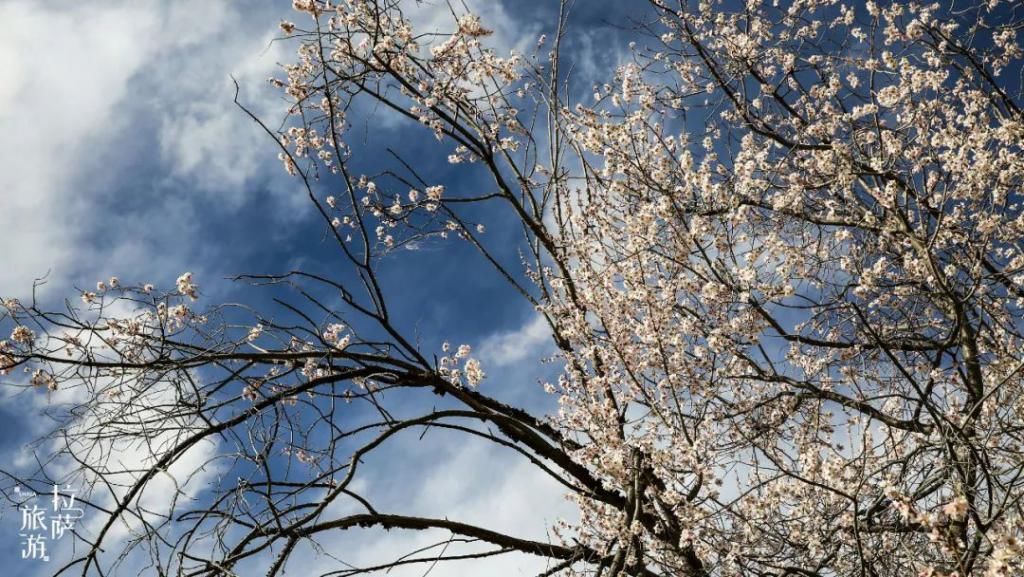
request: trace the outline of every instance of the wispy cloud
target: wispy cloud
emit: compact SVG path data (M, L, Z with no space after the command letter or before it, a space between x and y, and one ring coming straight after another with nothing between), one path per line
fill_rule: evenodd
M502 367L525 361L536 362L538 358L552 349L553 345L551 330L543 316L535 315L521 326L513 330L494 333L486 338L479 347L479 354L482 360L487 366Z

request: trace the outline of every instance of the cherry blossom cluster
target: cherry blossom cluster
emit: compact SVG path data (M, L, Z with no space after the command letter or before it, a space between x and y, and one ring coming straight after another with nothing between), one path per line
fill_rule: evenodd
M446 342L442 344L442 350L445 354L438 359L438 374L456 386L462 386L464 382L470 386L475 387L481 383L486 376L481 364L477 359L470 357L472 350L470 346L466 344L459 345L456 350L452 352L450 343Z

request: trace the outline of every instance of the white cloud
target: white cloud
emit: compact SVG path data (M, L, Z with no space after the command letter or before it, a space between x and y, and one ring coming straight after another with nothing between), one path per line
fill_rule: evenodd
M6 76L0 86L0 229L5 237L4 273L0 278L0 295L25 296L33 279L48 273L54 296L66 294L69 282L84 273L153 275L182 268L194 249L195 237L186 233L194 218L193 201L213 191L237 191L220 207L240 206L244 186L273 168L260 160L260 152L273 161L273 145L233 104L229 74L235 72L243 82L243 97L261 98L259 110L269 110L264 81L277 53L265 50L276 19L246 8L241 2L99 0L86 3L16 0L0 4L0 67ZM169 197L163 187L176 189Z
M110 518L96 507L112 510L122 501L130 487L166 452L179 445L203 424L193 415L167 416L167 407L176 404L179 392L167 382L157 382L134 398L130 409L112 412L112 403L82 415L69 425L67 438L58 435L44 444L23 446L20 452L10 451L6 456L18 471L29 473L37 466L36 457L44 459L69 446L87 467L63 456L47 463L46 475L91 503L75 526L76 531L87 539L95 539ZM112 564L122 564L127 570L111 574L136 574L145 560L137 558L146 551L138 550L125 557L119 557L128 543L141 532L142 525L135 513L141 514L147 521L156 525L190 507L227 467L218 458L222 453L219 441L208 437L189 447L168 467L157 473L134 498L128 509L111 527L105 536L99 562L108 570ZM23 399L32 414L39 414L45 406L56 405L69 409L85 401L89 395L81 386L44 395L36 389L28 391L32 395ZM50 542L51 563L61 564L82 553L82 543L67 537ZM141 436L134 439L115 439L110 437L112 421L120 421L123 428L134 426ZM37 576L52 574L52 564L41 564ZM158 431L148 430L141 425L144 421L149 428L162 421L167 427ZM39 505L48 509L47 496Z
M74 180L83 166L79 156L107 130L129 79L146 59L145 42L155 25L154 13L141 8L116 10L110 6L80 5L58 12L40 7L39 3L15 2L0 5L0 63L17 63L12 67L4 66L5 77L0 98L0 227L5 237L4 274L0 279L0 294L23 293L31 279L46 272L48 268L65 266L73 257L75 244L84 230L73 216L88 213L88 204L77 193Z
M278 63L293 60L292 44L272 41L281 33L269 18L262 25L236 30L221 37L218 42L193 53L195 58L201 58L201 67L185 58L173 66L164 66L159 69L158 83L184 92L189 98L176 98L166 103L160 114L160 150L172 176L185 179L200 192L215 193L218 200L236 207L245 201L253 185L276 181L270 192L278 194L277 200L298 199L305 208L306 198L296 193L276 158L277 150L274 140L234 103L237 80L239 102L272 127L283 118L286 107L280 90L270 87L266 80L278 71ZM241 14L233 14L233 20L241 19Z
M575 505L565 498L564 488L520 456L477 439L468 441L465 436L431 432L425 442L406 437L390 448L386 465L365 478L362 486L372 494L376 485L401 483L406 493L379 504L380 511L453 520L505 533L512 536L546 542L558 542L549 531L559 519L571 521L577 517ZM353 530L324 533L317 540L323 548L345 562L358 566L369 566L394 560L402 555L447 539L451 535L447 531ZM535 575L543 570L548 562L546 558L524 554L507 554L499 557L440 563L429 573L435 577L452 577L462 575ZM340 566L334 559L297 553L288 569L297 574L318 574ZM423 575L429 564L401 566L387 573L396 577L411 577ZM479 545L453 544L447 552L451 554L492 548ZM411 469L402 456L415 455L414 461L432 463L425 470ZM439 548L416 555L423 558L440 553Z
M502 367L525 361L536 362L539 356L550 351L553 345L551 330L544 317L539 315L533 315L530 320L517 329L511 331L495 333L485 339L478 348L478 354L487 367Z

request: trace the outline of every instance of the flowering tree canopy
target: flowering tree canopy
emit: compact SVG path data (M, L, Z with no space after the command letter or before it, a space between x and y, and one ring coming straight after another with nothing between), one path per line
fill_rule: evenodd
M519 552L551 559L544 575L800 576L1011 575L1024 573L1024 215L1024 125L1020 4L1002 0L965 4L908 2L651 0L629 57L579 100L559 50L572 16L563 6L555 32L531 53L499 53L488 45L488 22L456 9L444 34L415 30L406 2L395 0L294 0L299 16L281 28L298 46L298 59L272 81L287 97L287 121L273 135L285 169L302 183L348 273L337 279L301 270L239 279L256 284L292 287L287 318L237 306L207 304L189 273L167 291L109 280L57 312L29 302L6 301L0 368L28 373L27 388L79 391L51 439L85 479L114 496L68 571L96 574L109 570L103 553L127 526L127 547L149 550L162 575L229 575L254 558L268 575L283 574L295 552L329 533L358 528L443 531L458 545L384 559L376 566L331 565L323 575L373 574L394 567ZM546 388L560 403L555 415L535 415L494 398L483 367L467 346L428 352L390 311L377 267L383 258L426 243L471 245L547 321L563 369ZM442 428L505 446L563 486L580 512L541 542L450 519L403 514L363 498L355 484L362 461L402 430ZM366 104L421 125L422 147L436 147L458 169L487 175L487 190L459 190L425 179L411 158L363 158L351 118ZM231 463L211 499L182 500L166 515L148 510L145 496L189 451L217 440L208 460ZM500 259L479 217L482 212L522 229L520 261ZM425 402L416 416L394 416L389 405L420 390L445 397L442 409ZM125 466L118 453L145 448L143 466ZM376 177L354 171L373 160Z

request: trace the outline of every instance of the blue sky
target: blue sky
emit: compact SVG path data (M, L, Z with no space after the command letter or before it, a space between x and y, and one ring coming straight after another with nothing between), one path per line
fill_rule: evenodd
M241 85L240 99L260 117L277 122L285 106L265 80L292 58L292 45L273 43L281 18L294 19L288 0L72 1L6 0L0 8L0 188L0 227L6 244L0 276L0 295L26 298L35 278L48 278L40 297L54 303L115 274L125 282L171 286L178 274L190 269L201 285L205 302L266 303L266 296L224 279L240 273L277 272L299 267L330 272L334 264L322 226L297 182L282 172L274 144L233 103L232 75ZM537 362L550 350L549 338L528 307L469 248L448 244L392 259L382 273L394 316L422 336L427 351L442 339L473 344L484 362L491 394L540 410L553 406L537 384L555 369ZM527 537L543 537L546 523L571 512L555 487L509 456L485 447L438 437L428 447L404 440L385 453L388 470L368 480L398 506L436 509ZM608 74L626 51L628 21L643 3L579 0L573 14L565 58L575 65L575 88L585 95L595 74ZM531 47L540 33L550 33L557 7L555 0L488 2L468 2L497 32L493 40L504 51L520 43ZM405 123L380 122L371 115L376 138L370 146L395 145L418 169L451 187L474 187L474 181L444 163L447 149L419 149L424 139L408 137L423 128ZM25 464L32 453L24 444L40 431L42 400L0 395L0 459ZM52 568L19 560L15 518L8 513L0 525L0 553L15 575L47 575ZM516 260L515 229L482 215L492 239L508 238L502 258ZM366 553L411 543L409 536L389 535L394 542L365 543ZM503 567L512 575L531 566L521 559ZM356 157L375 158L379 150L356 148ZM397 482L415 473L424 483ZM533 511L550 511L542 520Z

